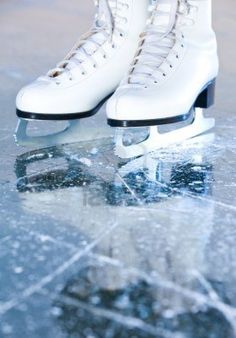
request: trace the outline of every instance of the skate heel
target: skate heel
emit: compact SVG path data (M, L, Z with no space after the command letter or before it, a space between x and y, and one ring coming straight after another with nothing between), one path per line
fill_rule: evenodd
M208 108L214 104L215 98L215 88L216 80L214 79L200 94L197 99L194 106L196 108L200 108L204 109Z

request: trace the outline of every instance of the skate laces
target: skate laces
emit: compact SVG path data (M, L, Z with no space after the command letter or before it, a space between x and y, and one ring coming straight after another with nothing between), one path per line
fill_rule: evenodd
M49 71L43 79L56 81L57 84L60 84L60 76L66 73L70 80L73 80L72 69L79 66L82 75L87 74L82 64L85 60L89 59L95 69L96 67L96 61L93 55L99 48L103 54L103 57L106 58L106 54L102 47L103 44L109 39L114 49L113 40L113 36L116 28L120 35L125 34L120 26L127 19L121 16L120 12L125 5L128 9L127 1L123 0L95 0L96 12L95 21L89 32L82 36L65 58L64 60L57 64L56 68Z
M161 67L164 62L168 64L170 68L173 68L172 64L167 58L171 53L178 55L173 48L177 40L184 36L178 31L177 23L181 25L192 24L193 20L186 17L194 6L190 4L188 0L158 0L158 3L153 10L150 20L145 32L141 36L140 46L130 70L128 78L128 84L135 86L146 86L151 83L158 83L160 75L166 77L166 71Z

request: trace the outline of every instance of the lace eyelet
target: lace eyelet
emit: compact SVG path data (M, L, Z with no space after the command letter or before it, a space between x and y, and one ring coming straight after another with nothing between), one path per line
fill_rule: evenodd
M105 59L108 57L104 54L103 57Z
M173 68L173 65L170 65L170 68Z
M96 70L97 66L96 63L95 65L94 63L93 68L95 68Z
M176 55L176 58L179 59L179 55Z
M84 72L85 71L81 72L81 75L85 76L87 74Z
M166 75L167 74L163 73L163 77L166 77Z
M153 82L156 84L159 82L155 81Z

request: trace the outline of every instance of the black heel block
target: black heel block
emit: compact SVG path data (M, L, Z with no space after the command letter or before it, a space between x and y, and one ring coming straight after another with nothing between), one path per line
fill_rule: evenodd
M214 79L200 94L197 99L194 106L196 108L201 108L205 109L208 108L214 104L215 98L215 90L216 80Z

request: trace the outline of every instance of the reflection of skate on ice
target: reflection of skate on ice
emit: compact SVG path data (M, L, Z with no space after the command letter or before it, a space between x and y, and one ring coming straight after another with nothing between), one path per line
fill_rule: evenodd
M87 140L97 138L104 137L103 130L99 131L97 129L82 131L78 119L86 118L96 114L101 107L118 86L123 75L127 70L134 56L138 43L139 36L145 26L148 10L148 0L100 0L96 2L97 11L94 23L89 33L82 37L65 59L46 75L39 78L31 84L23 88L19 93L16 100L17 114L20 119L15 136L18 143L22 145L30 145L42 147ZM41 137L27 135L27 123L34 120L53 121L69 121L68 127L61 132Z
M119 174L123 177L131 173L141 169L145 171L146 176L149 180L154 181L160 180L164 171L163 164L170 161L174 163L178 162L182 162L191 163L194 165L200 165L204 163L208 147L212 146L213 142L215 139L215 133L208 133L194 138L186 141L185 143L185 147L177 147L168 151L164 152L160 152L156 154L148 154L145 156L141 156L129 161L124 165L119 168ZM161 165L161 173L157 174L159 165Z
M124 163L120 161L116 163L116 156L110 163L112 150L109 142L106 157L99 152L94 152L94 143L89 145L85 143L79 151L77 145L72 145L35 150L18 156L15 165L15 170L17 178L17 188L20 193L29 192L33 193L29 201L33 202L33 196L40 198L39 193L46 196L51 191L58 191L58 194L66 195L66 189L82 187L76 194L85 194L82 199L88 206L99 207L103 205L117 206L122 205L139 205L138 200L145 204L164 202L172 197L186 192L204 195L209 194L212 177L212 166L208 164L208 158L212 150L209 135L199 136L199 143L180 150L177 148L172 151L163 151L156 155L149 154ZM96 189L88 189L94 185L99 187L96 195ZM128 189L127 185L135 193L135 199ZM81 208L86 207L81 204Z
M190 145L188 147L179 149L178 147L165 152L160 152L156 154L148 154L134 159L119 167L116 183L110 188L107 199L113 204L122 204L125 200L126 205L141 206L144 204L166 203L173 198L184 195L199 195L206 196L211 193L211 186L213 181L212 166L208 161L209 155L212 150L211 146L213 138L209 138L210 134L197 137L199 143ZM124 185L119 184L121 176L126 185ZM126 186L132 191L133 195L127 190ZM177 198L176 203L180 202Z
M218 73L218 63L216 39L211 24L211 0L181 1L168 1L158 1L146 31L142 36L140 46L133 64L128 75L123 81L115 93L109 100L107 106L108 123L113 127L121 128L138 127L149 127L150 131L146 139L141 142L127 146L123 140L123 131L119 132L116 141L117 148L116 153L123 158L128 158L146 154L151 151L168 146L174 143L179 143L203 133L214 127L215 123L214 119L204 118L203 109L208 108L214 103L215 79ZM162 133L159 126L175 124L176 129Z

